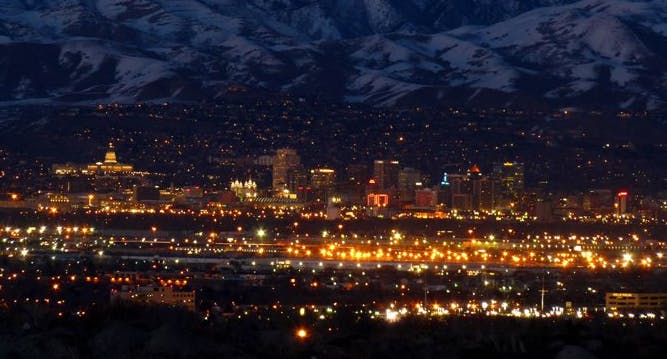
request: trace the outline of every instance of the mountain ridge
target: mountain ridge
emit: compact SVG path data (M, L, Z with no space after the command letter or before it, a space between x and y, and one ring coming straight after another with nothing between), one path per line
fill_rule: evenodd
M214 99L226 94L231 86L241 85L253 89L323 96L344 101L363 102L379 106L416 103L426 99L434 103L456 103L480 105L510 105L525 101L559 106L610 107L634 109L662 109L667 99L665 84L667 36L667 1L587 0L575 2L566 0L505 1L497 0L367 0L315 1L293 0L216 0L184 1L154 0L69 0L49 1L9 0L0 2L0 102L119 102Z

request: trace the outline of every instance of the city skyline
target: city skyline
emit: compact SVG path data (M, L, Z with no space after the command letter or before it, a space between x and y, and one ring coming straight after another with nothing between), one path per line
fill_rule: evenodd
M636 358L660 358L667 352L667 74L667 0L179 0L68 0L34 1L0 0L0 321L0 358Z

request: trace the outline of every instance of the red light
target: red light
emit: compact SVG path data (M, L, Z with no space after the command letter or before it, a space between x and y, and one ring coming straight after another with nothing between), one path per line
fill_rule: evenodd
M621 191L623 192L619 192L617 195L617 196L622 197L628 196L628 192L626 191Z

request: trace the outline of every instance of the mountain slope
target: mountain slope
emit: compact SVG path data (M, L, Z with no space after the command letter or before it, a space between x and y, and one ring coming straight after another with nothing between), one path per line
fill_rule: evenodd
M665 85L667 32L667 1L587 0L578 2L553 0L516 1L510 0L137 0L0 0L0 102L79 101L193 100L224 95L230 85L240 84L253 88L311 94L381 105L426 101L465 104L497 105L532 102L560 105L653 109L663 107L667 98Z

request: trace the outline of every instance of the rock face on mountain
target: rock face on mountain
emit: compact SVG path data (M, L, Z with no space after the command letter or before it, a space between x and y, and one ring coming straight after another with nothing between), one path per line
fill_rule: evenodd
M459 104L494 105L541 103L568 106L647 109L664 108L667 100L665 81L667 66L667 1L587 0L576 2L565 0L105 0L0 0L0 101L5 103L86 102L213 99L226 93L232 85L274 91L321 95L335 99L387 105L425 101Z

